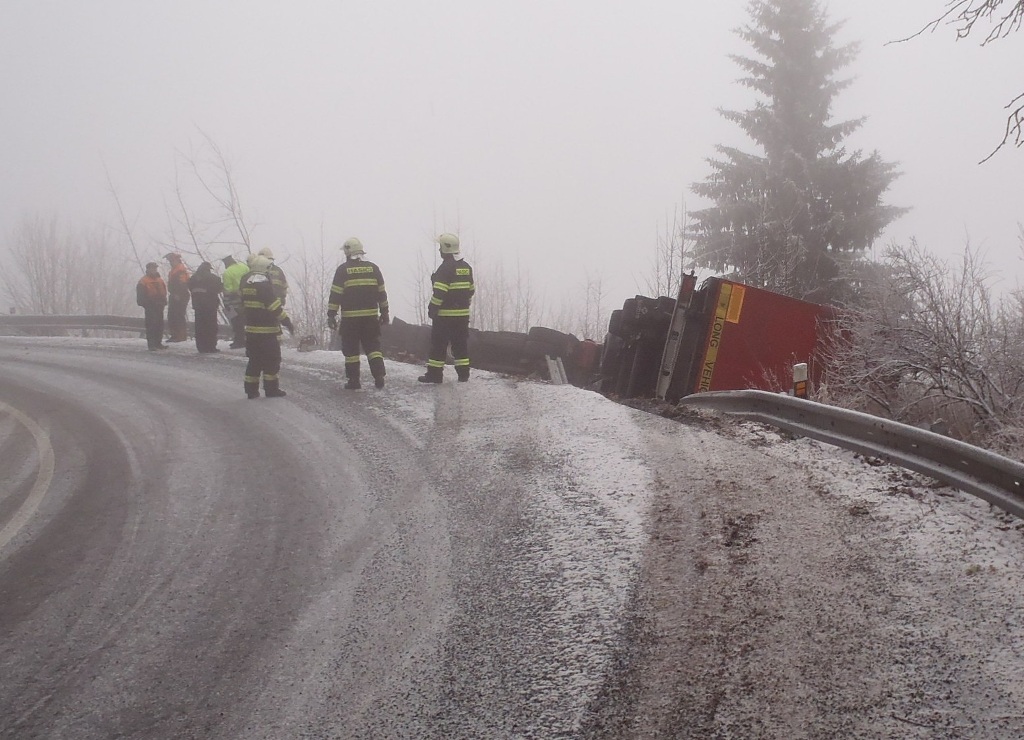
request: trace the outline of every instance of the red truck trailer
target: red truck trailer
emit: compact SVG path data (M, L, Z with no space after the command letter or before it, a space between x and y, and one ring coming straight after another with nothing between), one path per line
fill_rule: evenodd
M698 290L693 275L685 277L677 299L666 341L656 387L656 397L673 402L686 395L703 391L753 389L777 391L791 389L793 365L807 363L812 381L820 376L821 364L819 357L825 323L832 317L834 309L721 278L708 278Z

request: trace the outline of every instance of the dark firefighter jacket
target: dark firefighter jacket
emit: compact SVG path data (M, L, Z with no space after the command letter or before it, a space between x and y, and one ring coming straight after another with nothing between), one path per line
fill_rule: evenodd
M448 259L443 261L431 278L433 285L433 293L428 311L432 317L469 317L471 301L475 291L472 268L463 260Z
M223 289L223 285L220 277L213 273L211 267L208 263L203 263L189 279L188 284L194 308L199 309L217 308L219 304L219 296Z
M137 305L146 308L161 308L167 305L167 287L165 282L162 277L145 275L137 282Z
M266 272L271 281L275 293L280 299L283 306L286 302L286 298L288 289L288 283L284 271L273 262L268 268Z
M372 262L349 259L337 268L331 288L327 316L334 317L340 309L342 319L367 316L377 317L378 313L387 315L389 311L388 300L383 277L378 267Z
M246 334L271 335L282 335L281 324L288 325L290 321L273 289L272 283L267 274L260 272L250 272L242 278L240 286L244 309Z

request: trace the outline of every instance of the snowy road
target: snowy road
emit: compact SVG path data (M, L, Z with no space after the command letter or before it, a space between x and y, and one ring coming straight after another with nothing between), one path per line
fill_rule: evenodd
M0 399L8 406L0 418L4 547L0 552L0 725L4 737L494 737L571 735L579 728L616 655L627 598L640 557L646 469L613 439L591 439L550 420L561 399L556 389L482 376L465 386L422 387L413 380L418 369L394 364L387 390L341 391L338 355L325 353L326 367L284 368L282 383L290 397L247 401L241 393L241 356L200 356L181 346L156 356L128 343L83 347L0 341ZM602 435L634 412L605 403L593 420ZM54 469L39 500L48 445Z
M180 344L164 354L145 353L141 341L3 338L0 349L0 738L1003 738L1024 736L1024 538L1021 524L964 495L819 444L689 411L680 423L618 405L586 391L477 374L469 385L419 386L419 368L391 362L386 390L342 391L338 353L286 351L282 382L289 398L245 400L240 353L203 356Z

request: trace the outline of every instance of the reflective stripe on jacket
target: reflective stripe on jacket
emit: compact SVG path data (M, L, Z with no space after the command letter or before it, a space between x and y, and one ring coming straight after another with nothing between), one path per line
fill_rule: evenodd
M240 284L240 291L244 307L245 327L246 334L275 335L282 335L281 322L288 318L279 299L274 293L271 280L265 273L251 272L244 276Z
M444 260L432 276L433 292L430 304L437 307L436 316L470 317L470 306L475 290L472 267L464 260Z
M281 301L282 305L285 305L288 288L288 285L286 277L282 269L275 264L272 263L267 269L266 273L271 281L275 294Z
M204 270L202 266L189 280L189 287L194 308L217 308L220 304L219 296L222 291L222 280L208 268Z
M382 274L376 264L367 261L349 259L337 268L331 288L328 306L328 316L334 317L340 311L342 319L366 316L376 317L379 313L389 313L388 299Z

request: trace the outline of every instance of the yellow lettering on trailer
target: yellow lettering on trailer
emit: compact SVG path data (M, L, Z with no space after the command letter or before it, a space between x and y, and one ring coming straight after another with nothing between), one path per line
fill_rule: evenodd
M741 313L745 295L745 286L741 285L733 285L727 313L726 320L731 323L739 323Z
M729 311L733 289L732 284L722 283L720 289L714 317L701 372L698 391L708 391L710 388L724 327Z

